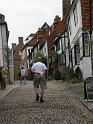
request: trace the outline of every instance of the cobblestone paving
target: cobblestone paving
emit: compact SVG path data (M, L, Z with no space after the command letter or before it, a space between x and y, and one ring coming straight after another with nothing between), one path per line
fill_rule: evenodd
M0 102L0 124L93 124L93 114L89 111L88 111L86 107L85 107L76 99L70 91L67 91L63 90L67 87L62 83L60 84L56 84L56 82L48 82L48 87L46 91L45 90L45 95L44 99L45 101L43 104L35 101L35 95L34 90L32 86L32 84L25 86L21 86L15 89L8 95L3 99Z

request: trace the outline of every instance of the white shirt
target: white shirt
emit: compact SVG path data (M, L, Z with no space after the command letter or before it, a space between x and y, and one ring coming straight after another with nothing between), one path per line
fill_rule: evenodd
M25 69L22 69L21 72L21 76L25 76Z
M44 63L40 62L36 62L32 67L31 70L35 73L44 74L46 69L47 69L46 65Z

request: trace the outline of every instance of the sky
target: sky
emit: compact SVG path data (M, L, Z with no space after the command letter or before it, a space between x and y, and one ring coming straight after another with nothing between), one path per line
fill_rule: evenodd
M37 33L36 32L40 26L41 27L46 21L49 25L53 25L52 24L56 15L60 15L58 16L62 17L62 0L1 0L0 3L0 13L4 15L5 15L5 19L7 23L9 32L10 32L9 37L8 45L11 47L11 44L14 43L18 43L18 37L23 37L25 42L25 40L29 34L33 33Z

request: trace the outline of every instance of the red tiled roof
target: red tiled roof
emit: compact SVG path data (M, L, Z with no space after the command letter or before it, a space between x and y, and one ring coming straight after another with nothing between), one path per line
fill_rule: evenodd
M48 53L49 51L49 57L51 53L51 49L52 47L54 42L54 38L57 36L60 36L65 30L67 26L66 21L64 19L61 21L60 22L51 33L48 37L48 51L49 49Z

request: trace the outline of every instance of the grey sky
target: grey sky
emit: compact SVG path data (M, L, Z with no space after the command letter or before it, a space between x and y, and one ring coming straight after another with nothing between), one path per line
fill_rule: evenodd
M9 31L10 31L9 42L9 46L11 46L11 43L14 42L18 43L18 38L19 36L23 36L25 41L25 38L31 33L35 33L37 31L38 27L40 27L42 26L44 22L46 22L50 25L52 24L54 19L55 15L59 15L61 18L61 5L62 7L61 1L63 0L1 0L0 3L0 13L5 15L5 18L7 22Z

